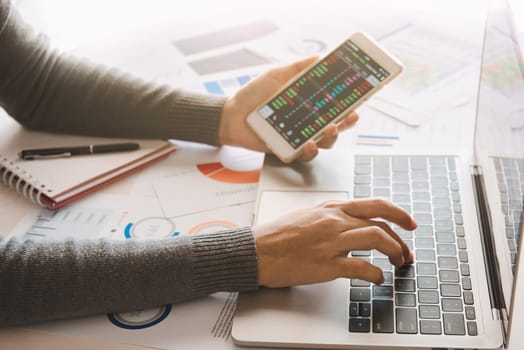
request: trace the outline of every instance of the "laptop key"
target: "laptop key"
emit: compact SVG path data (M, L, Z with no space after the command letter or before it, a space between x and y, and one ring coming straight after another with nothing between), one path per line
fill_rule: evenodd
M422 202L414 202L413 205L413 212L418 213L430 213L431 211L431 207L430 203Z
M414 266L412 265L404 265L399 268L395 268L395 275L396 277L413 278L415 274L414 273Z
M372 287L373 291L373 297L380 298L392 298L393 296L393 287L391 286L376 286L376 285Z
M367 175L371 174L371 167L368 165L358 165L358 163L355 167L355 174L358 175Z
M392 185L392 189L394 193L409 193L410 191L410 185L408 184L399 183L395 183Z
M412 196L413 201L424 201L426 202L430 200L430 193L428 192L414 192L413 191Z
M439 268L444 269L456 269L458 268L458 264L457 259L456 257L438 257L438 264Z
M455 241L455 234L452 232L436 232L436 241L439 243L454 243Z
M452 217L451 209L449 208L436 208L433 210L433 214L435 218L440 219L451 219Z
M443 166L432 166L430 170L431 174L434 175L446 175L447 173L447 169Z
M432 214L426 213L417 213L413 214L413 217L417 223L424 225L428 225L432 224L433 220Z
M448 167L450 171L452 171L456 170L455 161L456 160L452 157L447 157Z
M392 270L392 266L388 259L382 258L374 258L373 260L373 264L375 264L375 265L383 270Z
M375 177L373 180L373 185L377 187L389 187L390 185L390 181L389 177Z
M426 248L430 249L434 248L434 242L433 238L429 237L416 237L415 240L415 247L418 248Z
M349 315L353 317L354 317L358 316L359 312L359 310L358 303L351 302L349 308Z
M370 290L367 288L351 288L350 293L350 300L353 301L369 301L370 299Z
M376 188L374 189L373 190L373 197L382 197L388 199L391 194L391 190L390 192L389 188Z
M427 180L429 177L427 170L412 170L410 174L411 174L411 179L414 180Z
M449 208L450 206L450 200L446 197L440 197L436 198L433 198L432 200L433 208Z
M433 227L430 225L419 225L414 231L416 236L433 236Z
M466 251L462 250L463 251L459 251L459 261L462 263L467 263L468 261L468 255Z
M420 249L416 249L415 254L417 262L418 261L427 261L431 262L435 261L436 258L434 250L428 250Z
M409 183L409 174L405 173L398 172L394 172L393 175L392 179L394 183Z
M371 163L371 157L367 156L357 155L359 156L355 156L355 163L361 165L370 165Z
M460 297L461 295L461 290L460 285L456 284L441 284L440 287L441 292L441 296L446 297Z
M389 176L390 171L390 167L389 163L390 163L389 157L388 157L377 156L373 157L373 167L375 176Z
M355 178L354 183L358 185L367 185L371 184L371 176L369 175L356 175Z
M422 169L426 169L428 168L427 163L427 158L423 156L412 156L411 158L410 156L411 169L418 169L416 170Z
M450 314L446 313L443 315L444 329L444 333L448 335L465 335L465 329L464 318L462 314Z
M363 198L370 197L371 195L371 188L370 186L362 185L358 185L354 187L354 196L357 198Z
M470 275L470 271L469 264L464 263L460 265L460 269L462 277L463 276L468 276Z
M430 187L429 184L430 183L426 181L422 181L418 180L420 181L414 181L412 184L413 191L422 191L420 192L428 191Z
M464 291L463 296L464 300L464 304L468 305L472 305L474 304L474 300L473 293L470 291Z
M352 287L368 287L370 286L370 282L364 281L365 280L355 279L351 279L351 281L350 283Z
M441 326L441 322L440 321L428 320L421 320L420 323L420 330L421 334L425 334L438 335L442 334Z
M393 333L394 329L393 300L373 300L372 314L373 324L373 332L378 333Z
M371 313L371 304L369 303L359 303L359 308L358 306L359 312L359 316L365 317L369 317Z
M446 162L446 157L442 156L430 156L429 159L430 164L433 166L445 166Z
M416 309L406 308L396 308L396 327L397 333L406 334L414 334L418 333L418 325L417 314Z
M438 304L439 302L439 295L437 291L435 290L419 290L418 293L418 297L419 303L424 304Z
M409 171L409 167L408 158L403 156L397 156L392 158L392 166L393 172L398 172L405 173Z
M476 316L474 307L472 306L466 306L465 309L466 319L471 320L475 320Z
M462 299L451 298L442 298L442 310L446 312L461 312L463 309Z
M408 194L394 193L392 197L392 201L396 204L409 204L411 201L410 195Z
M415 294L405 293L396 293L395 296L395 302L397 306L403 306L412 307L416 306L416 298Z
M447 256L456 256L456 249L455 245L451 244L446 244L438 243L437 246L437 253L438 255Z
M385 271L384 273L383 271L384 279L384 283L382 284L392 284L393 282L393 276L392 272Z
M435 263L416 263L416 268L418 276L419 275L436 275L437 273L437 268Z
M370 256L371 254L371 252L367 250L355 250L351 252L352 254L352 256Z
M435 222L435 230L438 231L446 231L448 232L453 230L454 226L452 221L450 220L440 219L436 219Z
M432 276L421 276L417 277L417 284L419 289L437 289L438 285L437 278Z
M440 282L445 282L458 283L459 281L459 275L458 271L454 270L440 270L439 272L439 276Z
M464 290L471 290L472 288L471 279L468 277L463 277L462 280L462 286Z
M468 321L467 324L468 335L472 336L476 336L478 335L478 331L476 322L474 321Z
M395 291L400 292L414 292L415 290L415 281L412 279L395 279Z
M427 319L440 319L440 309L438 305L420 305L419 308L419 312L420 318Z
M349 330L350 332L354 332L365 333L370 332L370 320L367 318L350 318L349 321Z

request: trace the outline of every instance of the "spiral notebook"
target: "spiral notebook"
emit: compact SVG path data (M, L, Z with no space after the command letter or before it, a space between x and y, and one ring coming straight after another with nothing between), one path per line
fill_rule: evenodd
M55 209L71 202L101 187L148 165L170 154L175 150L175 146L166 141L158 140L131 140L141 145L138 150L128 152L99 154L55 159L23 160L19 158L18 153L24 149L67 147L125 142L131 142L127 140L86 137L65 135L31 131L24 128L4 113L0 113L0 181L15 190L25 197L43 207Z

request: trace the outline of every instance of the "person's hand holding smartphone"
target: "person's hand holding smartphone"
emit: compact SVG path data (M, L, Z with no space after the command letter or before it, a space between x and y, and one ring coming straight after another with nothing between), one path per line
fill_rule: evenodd
M309 140L320 140L329 125L340 121L386 84L402 72L402 64L382 48L368 36L362 33L355 33L333 51L301 72L285 86L253 111L247 118L247 123L269 149L284 162L289 162L300 156Z
M218 144L237 146L260 152L272 153L268 147L247 123L247 117L255 110L305 69L318 61L319 57L311 57L285 65L273 68L257 77L227 99L223 105L218 132ZM304 144L300 159L306 161L314 159L318 153L319 148L330 148L335 144L340 133L352 127L359 119L357 112L350 112L336 124L328 125L323 131L322 137L317 141L309 140Z

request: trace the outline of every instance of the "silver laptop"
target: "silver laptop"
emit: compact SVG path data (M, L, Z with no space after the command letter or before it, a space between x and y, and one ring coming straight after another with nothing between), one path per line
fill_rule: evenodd
M360 154L349 156L334 150L323 153L312 162L283 165L270 157L266 158L260 184L254 222L264 222L290 210L329 200L342 200L377 196L389 199L412 213L419 227L413 232L394 227L416 254L413 265L397 268L393 267L385 256L376 251L352 251L351 256L372 262L383 269L387 281L379 287L360 280L338 280L327 283L281 289L268 289L240 295L232 330L232 337L238 345L313 348L386 348L397 347L420 348L499 348L507 343L509 320L508 313L513 293L524 295L524 277L517 283L519 240L521 236L522 202L524 191L524 107L524 82L522 62L508 11L491 11L487 22L483 53L483 70L478 99L474 151L464 154ZM524 319L524 302L516 298L512 317Z

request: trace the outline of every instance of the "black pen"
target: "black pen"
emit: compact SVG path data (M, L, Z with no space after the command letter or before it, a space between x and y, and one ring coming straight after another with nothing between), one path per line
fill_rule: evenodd
M84 155L108 153L123 152L136 150L140 147L138 143L117 143L113 144L92 145L69 147L63 147L39 149L35 149L23 150L19 153L19 157L25 160L44 159L61 158L79 155Z

